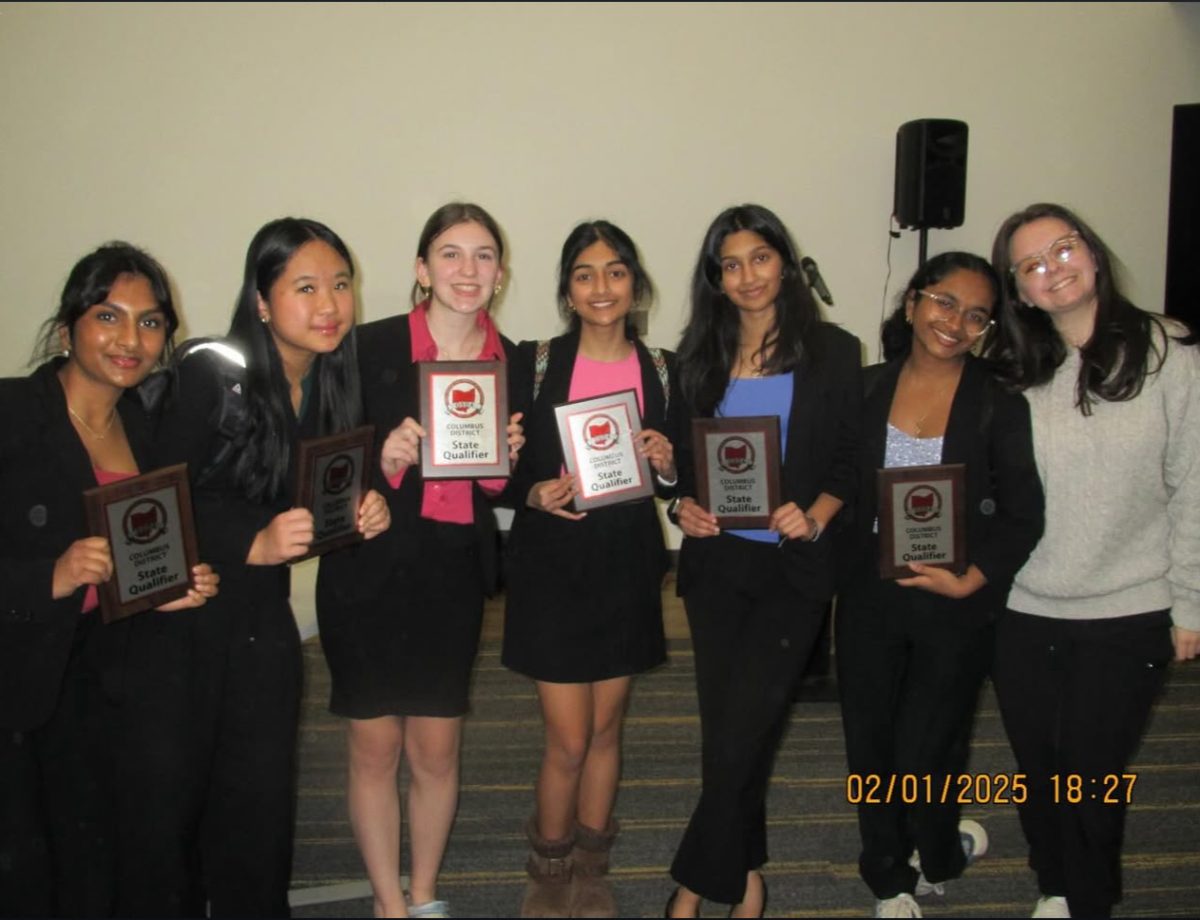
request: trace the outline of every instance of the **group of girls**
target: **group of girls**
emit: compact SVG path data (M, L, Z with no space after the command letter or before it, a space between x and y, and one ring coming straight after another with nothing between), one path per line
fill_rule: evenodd
M731 905L730 916L761 916L767 907L765 792L794 691L835 591L838 675L850 773L955 775L965 769L975 699L990 670L1029 797L1018 808L1041 894L1035 916L1105 916L1119 897L1121 806L1055 803L1049 776L1122 774L1135 752L1168 662L1200 651L1200 349L1183 326L1137 309L1120 294L1104 242L1069 210L1037 204L1004 222L991 259L946 252L919 268L883 329L885 363L862 371L860 342L820 317L786 226L763 206L729 207L707 229L692 278L690 314L676 355L641 343L630 319L653 290L633 239L607 220L579 224L562 245L557 298L566 333L517 345L501 336L488 312L505 279L504 240L495 220L478 205L450 203L431 215L418 241L411 312L355 327L354 263L343 240L319 222L286 217L255 234L228 336L185 353L152 378L178 324L163 268L134 246L112 243L80 260L47 327L46 364L3 387L0 648L0 914L286 916L292 842L301 661L286 564L309 553L314 520L293 502L298 441L373 425L380 459L358 513L363 542L322 556L316 592L321 638L332 676L331 710L348 720L350 818L381 916L449 916L436 882L457 807L459 751L484 603L499 570L492 503L516 508L508 546L503 664L534 680L545 727L521 916L617 916L607 874L615 838L622 721L634 676L665 661L660 591L668 557L653 499L576 511L577 481L564 470L554 406L623 389L635 391L642 423L634 438L683 537L677 581L693 640L702 738L700 795L672 862L667 916L698 916L703 899ZM98 626L94 588L112 574L110 547L84 526L81 490L185 460L191 475L201 558L187 596L154 612ZM427 481L421 477L417 363L500 359L509 368L509 478ZM921 916L916 897L939 892L988 846L984 829L949 804L860 806L861 870L881 916ZM967 565L960 574L914 562L910 578L879 578L877 469L941 463L966 464ZM776 415L782 435L781 500L765 529L727 530L696 499L692 418ZM401 882L401 812L409 816L409 890ZM396 787L402 759L410 772L406 809Z

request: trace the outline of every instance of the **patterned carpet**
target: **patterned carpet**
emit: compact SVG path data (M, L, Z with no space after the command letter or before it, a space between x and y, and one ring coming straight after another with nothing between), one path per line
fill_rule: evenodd
M465 729L460 810L447 853L439 893L459 917L515 917L525 879L522 825L532 808L532 786L540 756L541 730L532 684L499 666L500 605L490 605L473 690L474 707ZM613 854L615 888L623 916L660 917L671 886L666 870L699 789L699 735L690 646L677 601L666 591L670 663L636 681L625 732L624 776L617 811L623 830ZM836 702L798 702L775 769L768 806L771 860L766 871L770 887L769 917L870 916L874 902L857 875L858 840L854 809L846 804L847 789L839 714ZM1200 664L1175 668L1138 759L1124 858L1125 897L1116 915L1200 917ZM301 776L293 897L298 917L370 916L372 905L346 815L344 727L326 711L329 681L317 639L305 642L306 686L301 731ZM926 916L1028 916L1038 895L1012 805L980 804L967 807L964 815L981 821L990 835L990 852L942 896L921 899ZM971 768L975 773L1008 774L1015 768L989 686L978 716ZM704 916L725 916L719 905L707 905Z

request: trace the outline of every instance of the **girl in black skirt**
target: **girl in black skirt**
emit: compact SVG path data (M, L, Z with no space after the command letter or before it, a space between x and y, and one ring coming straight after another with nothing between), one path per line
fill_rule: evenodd
M520 916L616 916L616 904L603 877L617 827L612 815L620 771L620 733L632 676L665 661L660 591L668 560L653 499L603 507L583 514L570 510L579 483L565 472L553 406L625 389L637 389L644 429L635 438L654 469L660 494L671 495L676 478L673 452L678 404L672 355L638 342L629 312L651 294L651 285L631 238L606 220L576 226L563 245L557 298L569 332L546 343L522 342L520 367L528 374L521 391L533 398L526 431L529 442L512 488L519 507L512 527L502 664L535 679L546 728L546 744L536 790L537 810L527 829L533 849L528 865L530 878Z
M436 897L437 877L457 807L459 749L470 675L478 644L485 593L491 590L496 564L496 523L488 499L503 490L506 480L425 480L421 477L417 363L425 361L505 360L515 346L501 337L487 312L503 281L503 240L495 220L477 204L453 203L438 209L428 220L419 238L412 312L366 324L357 331L365 418L383 439L382 464L393 525L382 540L323 557L318 578L317 603L320 634L332 677L331 711L348 718L350 818L374 891L376 916L449 916L448 905ZM400 883L401 812L396 780L402 756L409 766L408 808L412 869L408 904ZM523 440L517 412L507 427L511 461Z

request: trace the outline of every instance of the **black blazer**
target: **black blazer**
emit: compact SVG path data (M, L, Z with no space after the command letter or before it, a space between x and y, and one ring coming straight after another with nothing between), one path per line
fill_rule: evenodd
M64 360L59 358L41 366L30 377L0 380L0 643L0 727L27 731L46 722L54 710L76 629L79 624L85 588L81 587L63 600L51 599L54 563L71 543L88 535L82 492L97 485L88 454L69 419L65 394L56 375ZM149 471L149 422L135 394L127 392L118 403L123 426L140 469Z
M387 487L375 462L377 486L389 504L391 523L389 529L372 540L322 556L317 585L318 609L329 611L341 603L365 601L377 596L393 567L416 556L419 516L425 484L418 464L408 469L398 489ZM376 461L388 434L408 416L419 420L419 389L416 363L411 360L412 346L408 314L401 314L356 327L358 360L365 423L374 426ZM496 523L490 501L478 486L472 489L475 527L484 569L485 588L494 582L498 564L495 542ZM501 341L506 357L513 355L515 344L502 336ZM513 382L509 372L510 411L517 411L512 402Z
M858 590L903 590L913 603L931 609L978 610L993 616L1003 606L1012 580L1040 538L1043 527L1044 496L1034 460L1028 403L1022 395L1004 391L982 361L969 354L950 409L941 462L966 464L966 528L967 558L989 579L986 586L967 598L956 600L916 589L897 588L892 582L881 582L878 573L879 540L873 529L878 512L876 471L883 467L886 445L886 426L904 358L870 367L865 374L866 394L863 410L863 438L858 460L859 498L847 528L843 531L842 580L851 596Z
M784 463L781 473L781 499L807 509L822 492L840 498L847 507L854 501L858 483L855 461L858 445L862 395L861 344L855 336L829 323L820 323L815 333L813 354L792 371L793 390ZM786 570L791 585L813 598L829 597L833 590L832 556L833 532L841 527L841 512L817 543L789 540L780 547L789 563ZM679 591L684 594L704 568L721 563L710 558L718 540L684 538L680 554ZM695 496L695 475L689 420L680 443L680 496Z
M536 402L531 405L537 341L523 341L519 346L510 372L517 409L526 412L525 423L527 442L523 449L508 493L519 516L529 510L524 502L530 488L538 482L558 477L564 463L554 406L567 402L580 339L578 330L550 339L548 362ZM674 356L671 352L663 352L668 374L667 396L649 351L641 341L633 340L640 367L644 408L643 425L666 436L678 452L680 403ZM655 478L656 493L662 498L674 495L674 487L662 487Z

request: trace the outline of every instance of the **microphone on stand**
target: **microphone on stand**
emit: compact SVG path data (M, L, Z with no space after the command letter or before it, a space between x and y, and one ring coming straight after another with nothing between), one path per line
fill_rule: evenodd
M834 300L820 273L817 263L810 257L805 256L800 261L800 267L808 284L826 305L833 306Z

